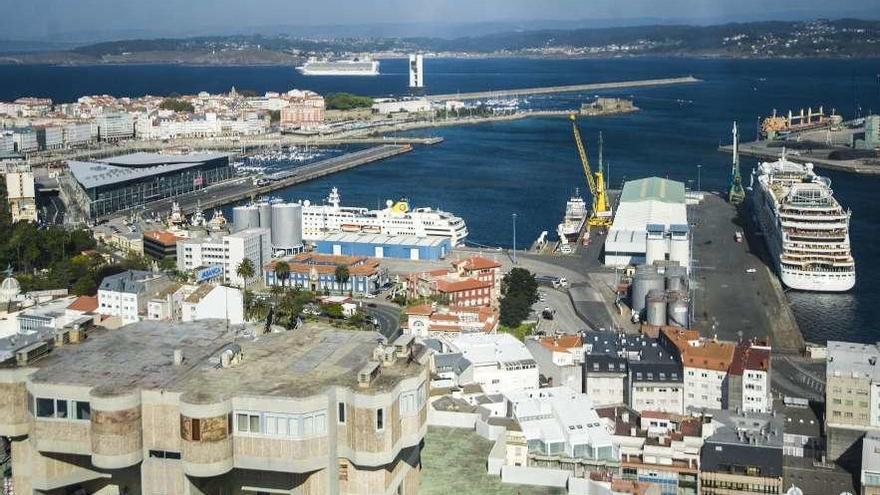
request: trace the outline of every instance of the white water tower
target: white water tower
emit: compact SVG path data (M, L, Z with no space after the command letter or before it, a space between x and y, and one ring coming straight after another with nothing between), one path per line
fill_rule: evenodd
M414 93L421 93L424 89L423 55L419 54L409 54L409 88Z

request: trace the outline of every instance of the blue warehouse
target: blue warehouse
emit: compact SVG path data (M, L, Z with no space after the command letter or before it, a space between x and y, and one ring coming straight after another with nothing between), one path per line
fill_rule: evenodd
M449 238L436 237L394 236L378 234L348 233L329 234L315 242L317 252L323 254L353 256L364 256L376 258L390 258L420 260L438 260L444 258L451 250L451 242Z

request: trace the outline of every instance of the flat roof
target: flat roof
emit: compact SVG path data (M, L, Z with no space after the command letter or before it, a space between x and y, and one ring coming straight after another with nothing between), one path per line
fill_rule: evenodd
M712 409L710 412L717 427L712 435L706 438L707 442L741 445L751 445L783 449L784 423L782 416L769 413L747 412L736 413L736 411Z
M842 376L865 377L880 381L880 346L873 344L865 344L837 341L827 341L827 362L826 375L831 376Z
M375 332L340 330L323 323L307 323L293 331L254 336L254 327L229 327L225 320L210 319L183 323L160 321L143 321L112 330L97 329L81 344L60 347L32 365L40 368L31 378L35 382L86 386L99 389L99 393L114 395L130 389L161 389L182 393L185 399L197 403L209 403L241 396L308 397L329 386L357 387L358 371L372 360L373 350L383 337ZM385 366L367 389L360 389L368 393L385 392L403 379L420 373L422 368L418 362L399 358L393 365ZM233 343L241 348L242 362L228 368L220 368L220 352ZM182 366L173 366L174 349L181 350L185 359Z
M605 425L595 410L592 402L586 394L576 392L567 387L555 387L535 390L525 390L512 392L506 395L512 406L514 415L519 423L523 433L528 440L539 439L545 442L565 442L572 446L586 444L595 448L602 447L609 447L613 445L611 436L605 428Z
M436 247L446 244L450 244L449 238L434 237L399 236L380 234L354 233L343 233L328 233L321 238L316 240L316 242L352 243L403 246Z
M88 189L138 179L155 176L199 166L211 160L222 158L228 158L229 154L221 153L205 153L181 155L150 153L136 153L132 154L90 161L81 161L71 160L67 162L68 169L73 176L83 187Z
M674 203L685 204L685 189L683 183L657 177L651 177L637 180L629 181L624 184L620 199L620 203L653 200L668 203Z
M478 366L495 363L506 363L522 361L529 361L534 362L533 356L523 343L511 335L504 333L491 334L479 333L464 333L449 342L452 347L469 361Z

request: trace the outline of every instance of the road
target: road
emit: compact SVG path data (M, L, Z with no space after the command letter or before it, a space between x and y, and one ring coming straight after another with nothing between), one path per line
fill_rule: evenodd
M380 297L375 299L365 299L363 300L367 314L376 318L378 322L377 330L391 342L400 335L400 322L401 308L395 305L380 301ZM368 306L375 303L375 307Z

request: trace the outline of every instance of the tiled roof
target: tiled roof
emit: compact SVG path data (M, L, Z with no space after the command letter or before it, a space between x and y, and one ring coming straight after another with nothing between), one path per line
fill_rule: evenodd
M496 268L499 268L503 265L491 259L479 256L473 256L463 260L453 261L453 265L457 266L461 264L463 268L473 270L480 270Z
M458 292L468 290L487 288L491 287L490 284L473 279L465 279L456 281L438 280L437 283L437 289L441 292Z
M66 308L72 310L86 312L92 312L96 311L98 306L98 302L97 297L93 296L80 296L70 304Z
M167 246L174 245L181 238L176 235L170 232L166 231L150 230L144 232L144 238L149 238Z
M571 348L582 347L582 342L579 335L563 335L561 336L551 336L540 339L541 344L546 348L552 351L560 352L564 352Z

